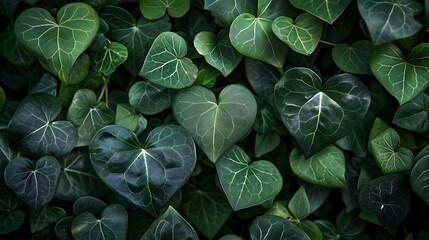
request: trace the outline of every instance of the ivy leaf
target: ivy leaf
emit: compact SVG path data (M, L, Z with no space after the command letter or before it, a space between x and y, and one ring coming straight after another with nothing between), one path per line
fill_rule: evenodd
M429 107L429 97L426 93L422 92L418 96L406 103L401 106L397 109L392 122L400 127L411 131L420 133L424 133L429 131L429 114L427 110Z
M106 207L103 211L100 219L95 218L93 214L89 212L85 212L80 214L74 218L71 228L72 234L75 239L89 240L94 238L94 236L101 240L115 239L120 240L125 240L126 238L128 219L128 215L126 209L122 205L118 204L111 204Z
M136 113L134 109L128 104L121 103L117 105L116 109L115 124L129 129L130 130L137 133L137 135L143 131L147 126L147 120L142 114Z
M412 0L357 0L359 11L366 24L373 43L377 46L400 39L402 39L414 35L424 26L414 19L414 16L422 11L422 6L419 2Z
M117 126L107 126L100 130L93 138L89 147L90 151L91 162L97 174L111 190L124 197L131 203L141 208L154 216L158 215L177 190L179 190L188 180L192 172L196 162L195 146L190 135L182 128L175 125L166 125L155 128L151 132L142 146L134 133L127 129Z
M163 32L155 39L144 62L143 66L138 75L145 78L149 81L169 88L179 89L187 87L193 84L196 78L198 70L189 58L185 57L187 52L187 46L185 40L175 32Z
M111 74L115 71L118 66L125 62L128 56L128 51L126 47L122 44L117 42L113 42L111 43L95 53L91 62L94 70L98 75L103 75L107 76Z
M257 158L261 157L266 154L271 152L277 148L280 144L281 143L281 139L278 133L274 131L271 131L267 133L256 133L255 142L255 157Z
M324 82L321 79L315 72L310 69L297 67L289 69L275 87L275 95L277 104L277 108L281 116L283 122L295 139L306 157L312 156L330 144L341 138L349 133L349 129L357 125L365 116L370 104L370 93L366 86L356 77L350 74L343 74L337 75Z
M66 212L63 208L51 206L50 205L46 205L38 209L31 209L30 214L30 227L31 231L33 234L46 228L50 225L57 222L66 216Z
M77 140L76 130L70 122L64 121L54 121L61 111L61 104L57 98L50 94L34 94L26 97L21 103L10 121L8 128L8 137L10 145L25 154L35 157L41 157L47 155L63 155L69 152L75 147Z
M224 88L217 99L211 91L201 86L195 86L179 91L173 103L173 111L176 121L190 133L196 143L213 163L228 149L245 135L251 128L256 117L257 106L256 101L252 93L244 86L232 84Z
M378 221L385 226L396 226L400 224L407 215L411 204L411 195L409 189L408 177L403 174L392 174L388 175L382 176L369 182L363 186L359 192L359 204L363 211L369 213L376 214Z
M30 94L39 93L47 93L52 95L55 96L57 95L57 81L53 75L49 73L44 73L46 74L43 74L40 80L35 84L33 86L31 89Z
M161 112L171 106L173 93L172 90L154 83L143 81L139 81L132 85L128 92L128 96L130 105L137 111L144 114L151 115L157 114Z
M337 18L343 13L351 1L352 0L335 0L337 1L331 0L290 0L291 4L295 7L304 10L313 15L330 24L334 23Z
M199 239L198 236L192 227L173 207L169 206L167 210L157 219L153 222L149 228L140 239L141 240L163 239L167 240L182 239Z
M255 219L252 224L250 228L251 238L255 240L271 239L286 240L310 240L309 236L302 230L287 220L281 217L272 215L264 215L266 216L261 216Z
M369 62L370 62L370 55L373 51L373 47L371 42L367 40L362 40L354 43L350 45L346 44L336 44L332 51L332 57L336 65L342 70L346 72L357 74L366 74L370 75L372 74Z
M304 186L301 186L297 191L292 197L288 204L288 208L292 215L299 220L303 220L307 218L310 213L310 203L306 193L305 190Z
M124 64L127 69L133 76L137 76L137 75L143 64L150 47L157 36L164 31L169 31L171 27L168 16L163 17L157 20L148 20L142 16L136 21L133 15L120 7L112 6L106 6L102 15L100 16L105 20L109 27L109 30L106 35L111 41L115 41L123 44L128 50L128 57Z
M429 82L425 80L429 78L429 43L423 43L414 47L408 56L406 58L395 44L387 44L376 48L371 55L370 61L371 69L374 74L386 90L396 98L401 105L409 101L414 98L422 92L429 86Z
M15 23L15 31L18 41L32 54L37 58L56 76L62 81L67 84L76 84L70 80L70 73L76 60L90 45L97 33L99 25L99 18L96 11L86 3L76 3L70 3L61 8L57 14L57 19L54 19L51 14L47 10L40 8L30 8L21 13L18 17Z
M342 188L346 187L345 170L345 160L343 152L333 145L329 145L318 153L306 159L303 154L297 148L293 149L289 157L292 170L298 177L308 182L318 185L334 188Z
M113 112L108 108L104 102L97 102L97 98L94 92L88 89L79 89L75 94L71 105L68 110L67 116L67 120L73 124L77 128L78 132L78 137L77 146L88 146L93 136L97 131L103 127L114 123L115 116Z
M262 203L276 196L281 190L283 183L282 177L275 165L268 161L264 160L259 160L252 163L251 162L245 151L236 145L234 145L223 154L222 154L216 163L216 170L222 187L234 211L251 207Z
M429 206L429 191L428 193L427 189L429 186L429 156L425 156L418 161L413 168L411 174L411 186L415 193Z
M14 29L14 22L10 21L3 30L0 34L0 54L13 64L21 68L29 69L36 59L26 50L22 46L18 41L15 34Z
M204 0L204 9L208 10L213 13L220 22L225 26L230 26L236 17L243 13L252 13L252 14L256 13L256 0L243 0L239 1L221 0Z
M276 18L272 25L272 30L277 37L288 45L292 49L297 52L305 55L309 55L313 53L317 46L319 42L322 35L323 27L323 22L317 18L307 13L303 13L296 18L295 21L291 18L283 16Z
M194 40L194 45L198 52L205 57L206 61L212 66L222 72L225 77L231 73L237 66L243 57L237 52L231 44L228 34L227 30L224 29L219 32L217 38L216 35L210 32L201 32L197 34Z
M0 234L4 234L12 232L19 228L23 224L25 217L25 215L23 211L17 208L19 204L19 200L11 190L5 186L0 186Z
M140 0L140 11L144 17L151 20L160 18L165 15L166 11L171 17L179 18L185 15L189 11L190 7L190 0Z

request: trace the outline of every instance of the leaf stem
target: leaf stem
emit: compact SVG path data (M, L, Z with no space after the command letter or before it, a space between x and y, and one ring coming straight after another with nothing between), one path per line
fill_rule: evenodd
M332 46L336 46L336 44L334 43L329 42L322 40L319 41L319 42L324 44L327 45Z
M277 69L281 76L285 75L284 74L284 72L283 68L277 68Z

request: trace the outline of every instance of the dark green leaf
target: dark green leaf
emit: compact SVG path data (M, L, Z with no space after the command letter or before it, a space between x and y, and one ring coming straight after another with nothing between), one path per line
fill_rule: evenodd
M305 182L301 182L305 189L306 193L306 194L310 203L310 213L314 212L318 209L325 203L329 196L331 192L331 189L329 188L316 185Z
M156 19L160 18L166 14L166 12L172 17L178 18L183 16L189 11L190 5L190 0L140 0L140 10L144 17L148 19Z
M302 230L287 220L281 217L270 215L265 216L261 216L255 219L252 224L250 228L250 233L253 240L273 239L284 240L310 240L309 236Z
M418 161L413 168L413 169L411 173L411 186L415 193L429 206L429 193L426 188L429 188L429 156L425 156Z
M94 70L98 75L103 75L107 76L111 74L115 71L117 67L126 61L128 57L128 52L127 48L123 44L116 42L112 42L96 52L92 59L91 63Z
M30 214L30 224L31 232L34 233L40 231L44 229L50 225L57 222L66 216L66 214L65 210L59 207L49 206L51 205L46 205L39 209L31 209Z
M88 212L92 214L96 217L100 217L103 211L108 205L103 201L97 198L89 196L84 196L79 198L74 202L73 207L73 212L76 216L86 212Z
M52 95L55 96L57 95L57 81L53 75L49 73L45 73L39 81L33 85L31 89L30 94L39 93L47 93Z
M154 83L143 81L139 81L132 85L128 92L128 96L130 104L135 110L141 113L149 115L157 114L171 106L172 98L173 94L172 90Z
M10 62L15 65L21 68L27 69L33 64L36 59L26 50L22 46L18 41L15 35L14 28L14 22L10 21L3 30L0 34L0 54ZM18 0L14 2L19 2ZM1 2L0 5L1 7Z
M349 5L343 13L343 14L338 17L336 21L332 24L326 24L324 28L322 39L325 41L333 43L339 43L343 41L354 29L354 25L356 22L356 17L358 14L357 7L355 3Z
M321 231L323 235L323 239L331 240L340 239L340 235L338 231L334 225L330 222L326 220L315 220L314 222L318 227Z
M19 203L19 199L17 199L12 191L6 187L0 186L0 234L4 234L12 232L19 228L23 224L25 217L24 211L17 209Z
M312 221L308 220L303 220L305 221L300 221L296 223L296 227L297 226L301 229L308 235L311 240L323 240L323 235L321 231L317 225Z
M2 131L7 130L8 126L9 123L17 109L19 105L19 102L6 101L4 108L2 113L0 113L0 130Z
M7 17L10 19L12 19L14 13L21 1L22 0L1 0L0 3L0 15L2 15Z
M343 236L351 237L356 236L363 232L365 228L365 221L359 218L357 212L355 211L348 213L344 208L344 210L340 212L336 219L336 223L338 230L341 234Z
M180 18L176 19L175 18L174 25L175 29L179 32L182 32L189 36L193 39L197 34L203 31L214 32L216 28L216 25L210 21L208 21L204 12L196 10L197 9L190 9L190 11L184 16Z
M259 98L257 98L257 108L258 110L255 121L252 127L255 132L260 133L270 133L273 129L274 128L276 123L277 123L277 119L275 113L271 107L270 105L269 105Z
M71 231L71 227L74 217L70 216L66 216L60 220L55 224L55 235L61 240L73 240L73 237Z
M67 85L63 83L60 86L59 92L58 94L58 98L61 102L63 106L70 106L70 105L77 90L82 89L88 89L94 91L96 91L99 87L103 85L103 80L102 78L91 71L89 71L85 79L79 83L74 85Z
M18 153L12 149L9 145L6 133L2 131L0 131L0 181L1 183L4 179L3 175L6 167L10 161L18 156Z
M299 220L303 220L307 218L310 213L310 203L305 190L304 186L301 186L293 196L289 202L288 206L289 210L294 217Z
M297 8L304 10L326 22L330 24L334 23L337 18L343 13L348 5L352 0L335 0L337 1L331 0L290 0L291 3Z
M221 21L224 26L230 26L233 21L236 17L243 13L247 13L256 14L256 0L243 0L239 1L221 0L204 0L204 9L211 11L216 17L220 21Z
M422 92L418 96L406 103L399 107L396 111L393 121L393 123L397 125L402 128L412 131L420 133L429 132L429 97L426 93Z
M255 157L258 158L268 153L269 153L275 149L279 146L281 141L280 137L278 133L274 131L270 131L272 132L264 133L256 133L255 144Z
M372 74L369 62L370 62L370 55L373 50L373 47L371 42L367 40L360 40L350 45L346 44L336 44L332 51L332 57L336 65L342 70L346 72L357 74L366 74L370 75Z

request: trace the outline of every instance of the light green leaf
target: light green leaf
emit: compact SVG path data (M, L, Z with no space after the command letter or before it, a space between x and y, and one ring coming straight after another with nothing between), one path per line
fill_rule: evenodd
M97 102L97 98L94 92L88 89L79 89L75 94L71 105L68 110L67 116L67 120L73 124L77 128L78 132L78 137L77 146L88 146L93 136L97 131L103 127L114 123L115 116L113 112L108 108L104 102Z
M418 96L406 103L401 106L397 109L392 122L398 126L405 129L415 132L420 133L424 133L429 131L429 112L427 111L429 108L429 97L426 93L422 92Z
M281 190L283 183L282 177L275 165L268 161L264 160L259 160L251 163L250 159L245 152L245 151L236 145L234 145L223 154L222 154L216 163L216 170L222 187L234 211L251 207L262 203L276 196Z
M302 230L287 220L281 217L277 216L269 215L264 215L266 216L261 216L255 219L250 227L250 231L251 239L256 240L272 239L281 240L310 240L309 236Z
M366 74L370 75L372 74L369 62L370 62L370 54L372 53L373 49L372 43L368 40L360 40L350 45L346 44L336 44L332 51L332 57L336 65L342 70L346 72L357 74Z
M368 152L374 155L374 151L371 143L373 139L377 138L377 137L390 127L389 126L388 124L387 124L381 119L377 117L376 117L372 125L368 139L368 143L367 148L368 148Z
M30 214L30 227L31 231L33 234L44 229L50 225L57 222L66 216L66 211L63 209L59 207L49 206L51 205L46 205L39 209L31 209Z
M143 81L139 81L132 85L128 92L128 96L130 105L137 111L144 114L151 115L157 114L161 112L171 106L173 93L172 90L154 83Z
M194 45L198 52L205 57L206 61L212 66L222 72L225 77L231 73L237 66L242 59L242 55L237 52L231 44L228 34L227 30L224 29L219 32L217 38L216 35L210 32L201 32L197 34L194 40Z
M19 200L11 190L5 186L0 186L0 234L4 234L12 232L19 228L23 223L25 218L25 214L21 209L17 209L20 202Z
M76 84L70 81L70 73L76 60L89 46L97 33L99 25L99 18L96 11L86 3L68 3L58 11L56 19L45 9L35 7L27 9L19 15L15 23L15 31L17 39L26 49L43 63L54 75L67 84Z
M318 185L334 188L342 188L346 187L345 170L345 160L343 152L333 145L329 145L318 153L306 159L303 153L298 150L297 148L293 149L289 157L292 170L298 177L308 182Z
M409 101L414 98L426 89L429 85L429 63L429 43L423 43L414 47L408 56L406 58L398 47L393 44L387 44L376 48L371 55L370 61L371 69L375 76L387 91L397 99L401 105Z
M151 20L160 18L165 15L166 11L171 17L179 18L185 15L189 11L190 7L190 0L140 0L140 11L144 17Z
M423 25L414 19L414 16L422 11L422 4L413 0L357 0L359 11L366 24L373 43L377 46L413 35L421 29Z
M137 133L137 135L143 131L147 126L147 120L142 114L136 113L134 109L128 104L121 103L116 106L115 124L129 129L130 130Z
M299 220L303 220L307 218L310 213L310 203L304 188L304 186L300 186L300 187L294 195L293 195L288 204L288 208L291 213L295 218Z
M91 63L94 70L98 75L103 75L107 76L111 74L115 71L118 66L125 62L128 57L128 51L126 47L122 44L117 42L112 42L100 50L96 52L92 59Z
M203 151L210 160L214 162L228 149L235 143L241 139L251 128L256 117L257 106L256 101L252 93L244 86L232 84L224 88L217 99L211 91L201 86L195 86L179 91L173 103L173 111L176 121L190 133L196 143Z
M196 83L197 84L201 86L209 89L214 87L215 86L218 74L218 71L211 67L200 69L197 76Z
M14 22L10 21L3 30L0 34L0 54L10 62L18 67L26 69L30 68L36 59L34 56L33 56L19 44L14 31Z
M411 186L415 193L429 206L429 193L426 188L429 188L429 156L427 155L419 160L412 169L410 181L411 182Z
M279 146L281 141L280 137L278 133L274 131L271 131L267 133L256 133L255 142L255 157L257 158L261 157L266 154L269 153L275 149Z
M297 8L304 10L313 15L330 24L334 23L337 18L343 13L351 1L352 0L290 0L291 4Z
M165 87L179 89L187 87L193 84L196 78L198 70L197 68L190 59L185 57L187 50L187 46L185 40L177 34L173 32L163 32L155 39L144 62L143 66L138 75L145 78L149 81Z
M242 0L238 1L224 0L204 0L204 9L208 10L215 15L218 20L225 26L230 26L236 17L243 13L247 13L256 14L256 10L257 2L256 0Z
M272 25L272 30L277 37L288 45L292 49L297 52L306 55L310 55L316 48L320 40L322 34L323 28L323 22L317 18L307 13L303 13L296 18L295 21L293 19L283 16L276 18Z

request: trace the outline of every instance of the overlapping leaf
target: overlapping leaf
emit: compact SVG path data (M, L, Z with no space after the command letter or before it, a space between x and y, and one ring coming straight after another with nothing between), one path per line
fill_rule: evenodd
M302 230L287 220L281 217L277 216L269 215L261 216L255 219L251 225L250 230L251 238L255 240L271 239L286 240L310 240L309 236Z
M332 51L332 57L337 66L342 70L346 72L357 74L372 74L371 69L369 63L370 59L370 55L373 51L373 47L371 42L367 40L362 40L354 43L350 45L344 44L339 44L335 45Z
M11 20L0 34L0 54L13 64L22 68L27 69L33 64L36 59L26 50L22 46L18 41L15 35L14 28L14 22Z
M137 111L144 114L151 115L159 113L167 108L171 106L173 93L170 89L150 82L143 81L139 81L132 85L128 92L128 96L130 105Z
M429 193L426 188L429 188L429 156L425 156L418 161L412 169L410 181L411 181L411 186L415 193L428 205L429 205Z
M224 26L229 26L233 21L236 17L243 13L249 13L256 14L256 0L243 0L239 1L221 0L204 0L204 9L211 11L217 18L219 20L223 23Z
M0 234L6 234L12 232L20 227L23 223L25 218L25 214L21 209L17 209L20 201L19 200L10 189L5 186L1 186L0 189Z
M422 92L418 96L406 103L401 106L397 109L392 122L402 128L412 131L420 133L429 132L429 112L426 110L429 109L429 97L426 93Z
M172 17L178 18L181 17L187 13L190 7L190 0L140 0L140 10L144 17L148 19L156 19L160 18L165 15L166 12Z
M94 70L98 75L103 75L107 76L113 73L119 65L125 62L128 57L128 51L126 47L122 44L117 42L113 42L111 43L95 53L91 62Z
M45 229L50 225L57 222L66 216L67 212L63 209L64 208L47 205L46 205L38 209L31 209L30 214L30 225L31 233L35 233Z
M290 1L294 7L304 10L326 22L330 24L334 23L337 18L343 13L348 5L352 0L290 0Z

